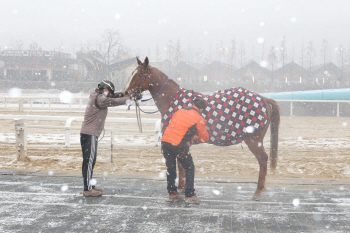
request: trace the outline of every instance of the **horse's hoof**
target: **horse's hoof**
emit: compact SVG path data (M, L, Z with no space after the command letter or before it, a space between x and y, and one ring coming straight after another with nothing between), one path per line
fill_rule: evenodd
M252 200L259 201L260 201L261 197L261 195L257 195L255 194L252 198Z

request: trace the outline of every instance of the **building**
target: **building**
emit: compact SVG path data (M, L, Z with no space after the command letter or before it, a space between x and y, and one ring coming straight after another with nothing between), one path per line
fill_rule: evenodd
M236 70L234 74L234 79L236 83L249 83L264 84L271 83L272 72L269 70L261 66L256 62L255 61L251 61L251 62L244 66L240 69Z
M312 71L312 80L313 78L315 84L325 86L323 87L330 88L335 88L345 81L345 73L338 67L333 63L331 62L324 65L322 65L318 68Z
M309 71L308 71L293 61L276 70L273 75L274 75L275 80L280 84L294 84L294 85L306 83L310 82L310 76Z
M50 81L69 80L74 77L70 74L69 67L72 63L71 55L67 53L59 52L55 51L35 50L2 50L0 53L0 78L4 80L15 81Z

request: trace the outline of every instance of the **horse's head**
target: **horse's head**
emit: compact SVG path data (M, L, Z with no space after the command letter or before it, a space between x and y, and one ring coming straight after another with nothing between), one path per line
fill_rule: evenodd
M150 80L149 75L150 75L149 71L150 69L148 57L146 57L143 63L137 58L138 67L133 71L130 79L127 85L123 91L125 93L129 93L126 95L132 96L136 96L136 95L141 93L144 91L149 89L150 85Z

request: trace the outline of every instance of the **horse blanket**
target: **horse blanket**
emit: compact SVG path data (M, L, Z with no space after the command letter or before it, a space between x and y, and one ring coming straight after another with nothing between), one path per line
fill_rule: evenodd
M191 106L194 98L197 97L203 98L206 102L207 106L202 115L205 119L207 123L207 129L210 136L208 143L220 146L226 146L236 144L241 142L243 137L261 130L267 124L268 120L266 104L260 95L243 88L239 87L217 91L211 95L204 95L200 93L180 88L170 104L162 119L162 132L164 133L171 120L172 117L177 110Z

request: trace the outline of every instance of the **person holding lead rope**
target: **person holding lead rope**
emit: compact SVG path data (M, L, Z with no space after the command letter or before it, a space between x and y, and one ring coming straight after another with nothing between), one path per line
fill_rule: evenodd
M87 104L80 134L80 139L83 157L82 171L84 186L83 196L90 196L95 197L103 195L103 190L96 187L92 181L93 169L96 162L98 138L103 130L108 111L108 107L111 107L125 104L134 100L134 97L124 97L124 93L114 93L115 89L114 85L111 81L103 80L98 86L95 91L91 93ZM131 99L131 101L127 100Z

